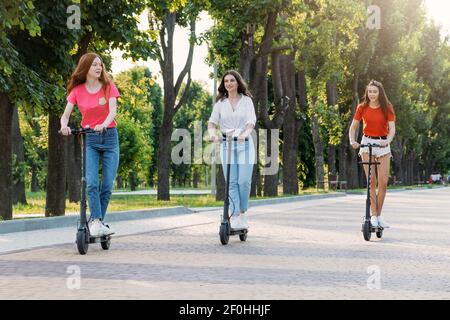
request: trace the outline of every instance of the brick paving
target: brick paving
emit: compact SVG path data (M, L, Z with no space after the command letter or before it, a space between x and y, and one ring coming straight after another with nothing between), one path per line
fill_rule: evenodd
M250 229L247 242L240 242L238 237L232 237L228 246L221 246L218 234L219 212L203 212L185 216L161 218L157 221L166 221L165 227L138 234L119 235L112 240L110 251L103 251L98 244L91 244L87 255L80 257L73 242L0 255L0 299L246 299L450 299L450 187L428 190L388 193L384 210L385 218L392 226L386 230L382 239L377 239L373 233L371 242L364 241L360 230L365 202L364 196L354 195L338 198L305 201L250 208L249 214ZM187 223L167 228L176 219L185 219ZM148 219L137 223L150 224L157 220ZM73 270L79 271L80 277L74 275Z

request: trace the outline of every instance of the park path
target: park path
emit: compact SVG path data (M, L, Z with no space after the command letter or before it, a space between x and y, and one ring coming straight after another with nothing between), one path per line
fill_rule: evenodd
M365 201L363 195L349 195L345 197L303 201L250 208L249 214L250 230L246 243L233 236L227 246L220 245L218 233L220 211L208 211L188 215L119 222L115 225L117 236L113 239L110 251L103 251L98 244L91 245L85 257L78 254L74 243L51 244L45 247L0 254L0 299L258 299L450 299L450 188L394 192L388 193L384 210L385 218L391 225L381 240L373 236L370 242L364 241L360 230ZM47 237L74 238L73 228L49 231ZM26 240L31 242L45 236L44 231L33 231Z

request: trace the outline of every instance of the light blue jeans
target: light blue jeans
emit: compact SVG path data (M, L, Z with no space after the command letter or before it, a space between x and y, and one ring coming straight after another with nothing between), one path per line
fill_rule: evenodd
M231 141L230 177L229 190L230 204L229 211L230 215L238 216L242 212L246 212L248 208L248 203L250 194L253 166L255 162L255 155L254 144L251 138L250 140L240 143L236 141ZM221 154L222 164L225 180L226 182L227 174L227 160L228 142L222 142Z
M104 220L111 195L112 194L113 184L117 171L119 163L119 145L117 128L109 128L106 132L98 133L90 133L86 135L86 178L88 202L90 211L90 219L100 219ZM102 177L101 190L99 190L99 163L102 159Z

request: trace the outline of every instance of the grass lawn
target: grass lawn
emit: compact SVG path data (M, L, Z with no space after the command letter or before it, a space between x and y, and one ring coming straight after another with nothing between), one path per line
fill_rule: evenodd
M223 206L223 201L216 201L214 196L208 195L171 195L171 201L158 201L156 195L113 195L108 208L108 212L144 209L165 207L182 206L191 208L194 207L206 207ZM45 214L45 192L27 192L26 196L28 204L27 205L17 204L13 206L13 215L34 214ZM66 199L66 213L75 213L79 212L79 203L70 203ZM317 191L314 189L309 189L301 192L302 195L311 194L317 194L328 193L325 191ZM253 197L250 199L266 199L270 197ZM121 190L125 192L130 190Z
M208 195L171 195L171 201L157 201L156 195L113 195L108 208L108 212L134 210L155 208L179 206L184 206L189 208L196 207L207 207L222 206L223 202L215 200L215 197ZM45 211L45 192L27 192L27 205L19 204L13 206L13 216L22 215L43 215ZM79 213L79 203L70 203L66 199L66 214L75 213ZM314 187L306 190L301 191L300 195L319 194L328 193L328 190L316 190ZM420 188L425 186L389 186L389 189L402 189L406 188L411 189ZM348 190L351 192L359 192L363 193L367 190L365 188ZM266 199L270 197L253 197L250 199ZM287 197L282 195L281 189L278 197ZM427 186L430 188L433 186Z

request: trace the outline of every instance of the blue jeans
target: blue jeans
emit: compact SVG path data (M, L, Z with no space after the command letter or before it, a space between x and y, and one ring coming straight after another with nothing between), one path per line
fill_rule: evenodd
M230 215L238 216L242 212L246 212L248 208L248 203L251 189L251 185L253 166L255 162L255 154L254 145L252 139L248 139L250 140L240 143L236 141L231 141L230 177L229 189L230 205L230 210L229 208ZM222 164L225 180L227 177L227 160L228 142L222 142L221 154Z
M90 133L86 135L86 177L88 201L90 212L90 219L104 219L112 192L114 180L117 172L119 161L119 145L117 128L109 128L106 132L98 133ZM101 190L99 190L99 163L102 159L102 177Z

